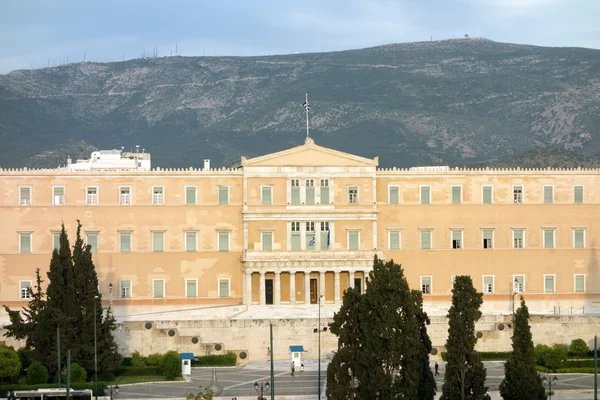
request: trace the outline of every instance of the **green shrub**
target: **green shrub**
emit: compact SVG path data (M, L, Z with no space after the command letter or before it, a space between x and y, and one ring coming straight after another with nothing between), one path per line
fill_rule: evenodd
M156 366L152 366L150 367L122 367L118 372L118 376L142 376L161 375L161 371L160 367Z
M0 378L5 378L18 377L21 371L21 362L17 353L12 347L0 346Z
M21 362L22 370L23 371L24 371L28 369L32 362L32 356L33 350L25 349L27 348L19 348L17 351L18 356Z
M545 366L547 361L548 356L552 349L548 346L543 344L537 344L534 348L534 352L535 360L536 364L540 366Z
M146 358L146 362L148 366L156 366L160 365L163 355L159 353L153 353L155 354L151 354Z
M559 369L566 360L567 358L567 346L560 344L553 345L551 350L548 354L546 360L545 366L550 369L555 370Z
M571 360L569 359L562 363L561 369L562 368L593 368L594 366L594 360L592 359L587 359Z
M179 355L176 351L169 351L162 357L160 365L160 369L163 376L168 380L172 380L177 377L181 376L181 363Z
M71 363L70 370L70 382L73 383L80 383L85 382L87 377L87 373L85 369L78 364L76 363Z
M589 350L589 348L587 344L584 340L579 338L580 339L574 339L571 343L568 351L576 357L581 357L587 354Z
M44 384L48 382L49 376L48 372L46 367L40 363L36 361L32 362L27 370L26 384L31 385Z
M482 361L506 361L510 355L512 353L510 352L478 352L478 353L481 357Z
M136 351L132 354L131 359L131 365L134 367L143 367L147 365L145 360L144 357L141 356L139 352Z
M42 388L58 388L57 382L52 384L26 385L19 384L3 385L0 386L0 397L5 398L8 391L23 390L36 390ZM77 390L90 389L94 391L95 389L95 383L91 382L92 383L72 383L70 388ZM106 382L98 382L98 396L104 396L104 389L107 387ZM64 389L64 384L62 386Z
M132 358L130 357L123 357L122 360L121 366L132 366Z
M237 356L233 353L228 354L220 355L209 355L205 356L197 357L197 360L193 360L192 363L193 366L236 366Z

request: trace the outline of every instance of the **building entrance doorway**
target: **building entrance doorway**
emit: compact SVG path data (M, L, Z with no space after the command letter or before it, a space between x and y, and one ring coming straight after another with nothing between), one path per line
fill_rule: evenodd
M266 279L265 282L265 302L268 306L273 304L273 280L271 279Z
M359 293L362 293L362 289L361 285L362 283L362 279L360 278L355 278L354 281L354 285L355 289L359 291Z
M317 286L317 279L310 279L310 303L313 304L317 304L318 295Z

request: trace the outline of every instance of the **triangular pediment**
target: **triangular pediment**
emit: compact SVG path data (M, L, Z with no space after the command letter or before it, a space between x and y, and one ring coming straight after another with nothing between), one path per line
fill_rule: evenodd
M312 139L308 138L304 145L297 146L286 150L254 158L248 159L242 156L242 166L246 167L255 166L371 166L376 167L378 164L378 157L371 159L349 154L335 150L316 145Z

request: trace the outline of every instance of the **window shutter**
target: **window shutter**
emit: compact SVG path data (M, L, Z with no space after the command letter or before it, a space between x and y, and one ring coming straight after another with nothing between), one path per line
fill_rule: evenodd
M491 230L484 230L483 233L483 239L487 239L491 240L493 235Z
M517 282L519 291L522 292L524 291L524 277L522 276L516 276L515 279Z
M430 187L426 186L422 186L424 187L421 187L421 204L430 204Z
M53 249L55 249L59 250L60 248L60 233L53 233ZM89 243L89 238L88 240L88 245Z
M523 241L523 230L514 230L514 239Z
M578 204L582 204L583 202L583 186L575 186L574 189L574 203Z
M575 278L575 292L584 292L585 290L585 277L582 275L576 275Z
M94 234L88 234L87 237L87 244L91 246L91 252L97 252L98 250L98 234Z
M194 280L187 280L186 283L187 288L186 293L187 297L195 297L197 296L196 291L196 281Z
M189 205L195 205L196 203L196 188L194 187L186 187L186 204Z
M392 231L388 234L390 234L390 246L389 244L390 249L395 250L393 249L398 249L400 248L399 237L400 236L398 231Z
M229 187L225 186L219 186L219 205L227 205L228 203L229 191Z
M460 242L462 235L462 231L458 230L453 230L452 233L452 240L459 240Z
M124 280L123 282L122 280L120 284L121 288L121 298L129 298L131 295L131 282L128 280Z
M299 232L292 232L291 235L291 250L293 251L297 251L301 250L301 237Z
M431 277L422 277L422 285L425 286L429 286L430 288L431 284Z
M30 188L20 188L21 204L28 205L30 204Z
M358 250L359 248L359 232L355 231L351 231L350 233L349 231L349 250Z
M328 240L329 236L329 231L321 231L320 234L320 249L323 250L328 250L329 248Z
M584 246L584 231L580 229L576 229L574 232L574 247L577 248L583 248Z
M131 238L129 233L121 233L121 252L129 252L131 249Z
M306 186L306 204L315 204L315 197L314 186Z
M154 297L157 298L163 298L164 296L163 285L164 281L162 280L155 280L153 285L154 287Z
M164 250L164 246L163 239L164 236L162 232L154 232L153 235L153 251L161 252Z
M553 293L554 291L554 277L552 276L546 276L545 279L545 292L548 293Z
M219 251L229 251L229 232L219 232Z
M219 281L220 290L219 291L220 297L229 297L229 282L226 280L224 279Z
M390 187L389 190L390 190L389 197L389 203L392 204L399 204L399 188L397 187Z
M492 202L492 187L486 186L484 187L483 188L483 203L486 204L491 204Z
M320 189L320 204L328 204L330 203L329 198L329 187L327 186L321 186Z
M421 248L424 249L431 249L431 231L421 231Z
M548 204L553 203L553 187L551 186L544 186L544 203Z
M460 204L462 199L462 188L459 186L453 186L452 189L452 203L455 204Z
M196 232L186 232L186 251L196 251Z
M21 249L21 253L31 253L31 235L29 234L22 234L20 235Z
M548 229L546 230L544 230L544 248L554 248L554 230Z
M272 204L271 187L263 187L262 190L262 204Z
M263 250L266 251L272 251L272 232L262 232L262 242Z

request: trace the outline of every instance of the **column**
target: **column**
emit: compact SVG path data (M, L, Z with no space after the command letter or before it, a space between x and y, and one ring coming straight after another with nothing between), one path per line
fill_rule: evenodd
M246 297L245 304L248 305L252 305L252 272L246 271L245 275L246 279L245 284L245 299Z
M334 275L334 303L337 305L341 304L340 303L340 272L335 270Z
M264 271L260 271L259 290L259 301L260 305L265 305L266 301L265 288L265 273Z
M290 272L290 304L295 304L296 300L295 278L295 272Z
M275 274L274 291L274 305L280 305L281 292L280 287L280 272L276 270Z
M319 274L319 296L323 295L322 296L324 297L320 300L324 305L326 299L325 296L326 293L325 288L325 273L324 271L320 271Z
M306 304L310 304L310 271L306 270L304 272L304 303Z
M355 271L349 271L349 278L348 287L350 288L354 288Z

